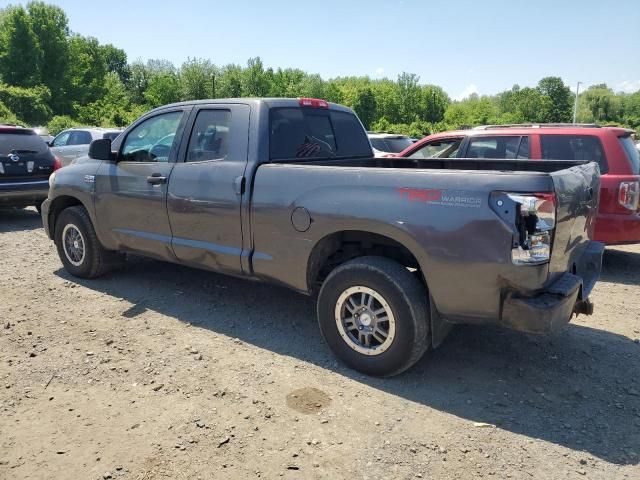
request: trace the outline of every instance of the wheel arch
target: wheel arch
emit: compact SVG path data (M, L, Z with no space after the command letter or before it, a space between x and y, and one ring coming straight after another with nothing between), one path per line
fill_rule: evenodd
M372 255L391 259L419 273L420 280L427 286L426 278L417 255L404 243L387 235L375 232L363 230L340 230L326 235L315 244L308 258L307 263L306 277L308 290L312 295L317 292L324 279L334 268L343 263L356 257Z
M67 208L74 206L83 206L89 213L89 209L81 200L74 196L70 195L60 195L51 201L51 204L49 208L48 219L49 234L51 239L55 239L55 228L57 219L61 212Z

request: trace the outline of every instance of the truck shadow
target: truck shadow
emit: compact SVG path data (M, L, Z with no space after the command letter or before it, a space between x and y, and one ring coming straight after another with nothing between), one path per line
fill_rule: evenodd
M132 258L123 269L104 278L90 281L74 279L61 269L55 273L61 277L114 297L122 298L134 304L121 314L131 320L148 309L277 353L312 363L401 398L475 422L491 424L499 428L587 453L612 463L622 465L639 464L638 447L640 443L640 347L629 338L606 331L574 325L553 337L535 337L497 329L474 327L457 327L439 349L426 355L417 365L403 375L389 379L379 379L363 376L339 364L323 342L317 328L314 301L285 289L150 260Z
M36 230L34 229L42 228L42 220L35 208L30 207L29 209L24 209L0 208L0 233L14 232Z

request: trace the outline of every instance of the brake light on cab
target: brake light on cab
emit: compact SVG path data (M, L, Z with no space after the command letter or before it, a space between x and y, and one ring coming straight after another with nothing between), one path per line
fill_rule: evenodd
M311 98L300 98L299 100L299 104L301 107L322 108L329 108L329 105L327 101L321 99Z
M512 262L517 265L536 265L547 263L550 259L553 237L553 232L556 225L556 194L551 192L533 193L521 193L497 192L492 195L492 207L496 213L513 226L515 231L511 254Z
M618 199L618 203L623 207L630 210L634 211L638 209L640 200L640 182L636 181L622 181L619 186Z

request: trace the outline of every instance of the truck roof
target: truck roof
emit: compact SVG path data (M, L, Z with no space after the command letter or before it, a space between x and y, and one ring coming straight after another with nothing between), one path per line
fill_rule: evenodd
M324 100L314 99L290 98L281 98L277 97L269 98L224 98L208 99L184 101L162 106L151 111L163 110L171 107L192 105L215 104L244 104L257 107L264 106L267 108L300 107L302 100L313 100L325 102ZM345 106L330 102L326 102L329 109L342 111L351 113L353 111Z

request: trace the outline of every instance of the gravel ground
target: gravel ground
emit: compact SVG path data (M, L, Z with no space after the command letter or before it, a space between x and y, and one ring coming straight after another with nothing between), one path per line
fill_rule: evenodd
M311 478L448 478L640 479L640 246L607 249L602 279L594 291L595 316L579 318L557 336L537 337L489 328L457 327L444 344L400 377L380 381L360 375L337 363L319 336L313 301L288 290L139 258L131 259L123 269L91 282L72 278L64 271L33 210L0 212L0 249L2 256L0 307L0 478L108 479Z

